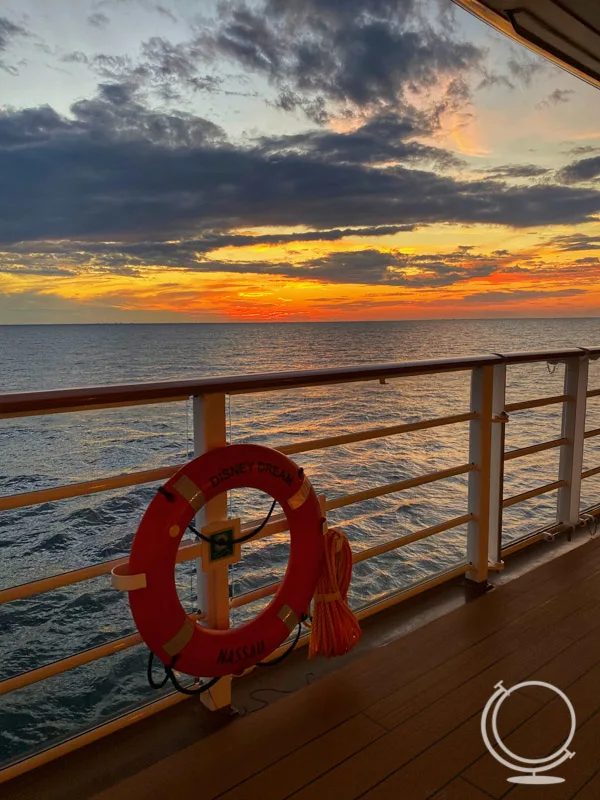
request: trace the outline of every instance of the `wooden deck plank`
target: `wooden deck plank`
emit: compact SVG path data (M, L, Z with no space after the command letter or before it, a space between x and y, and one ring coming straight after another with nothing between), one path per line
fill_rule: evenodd
M260 798L260 800L281 800L317 778L322 774L353 755L374 740L385 734L385 729L362 714L358 715L282 759L271 767L263 771L221 796L225 800L248 800L248 798Z
M489 800L490 796L483 791L469 783L468 781L462 778L457 778L450 784L432 795L431 800Z

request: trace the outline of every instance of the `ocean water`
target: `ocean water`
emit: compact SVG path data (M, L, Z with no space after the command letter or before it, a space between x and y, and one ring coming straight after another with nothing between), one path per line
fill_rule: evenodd
M0 392L8 392L389 362L469 354L600 344L600 321L593 319L359 323L179 325L0 326ZM187 461L192 452L191 402L165 404L34 417L0 421L0 496ZM276 445L469 410L469 373L434 376L230 397L227 420L229 441ZM128 554L138 522L158 486L153 484L0 513L0 589ZM138 646L0 698L0 763L10 761L160 695L145 684L146 648ZM0 606L0 680L135 632L125 595L112 590L107 575L91 581ZM468 423L297 455L293 460L304 467L317 491L332 497L468 462ZM332 511L330 521L344 528L356 551L466 513L467 477L462 476ZM358 564L354 572L350 601L355 607L464 560L467 530L462 527ZM243 561L230 570L234 595L281 578L289 551L286 533L245 545ZM564 370L542 363L508 368L508 402L562 393ZM506 429L508 450L560 436L560 406L514 413ZM550 451L506 463L506 497L557 479L558 451ZM506 510L503 535L508 540L553 521L556 498L552 493ZM260 518L270 505L261 493L239 491L230 500L231 513ZM196 604L193 564L177 567L179 597L190 611ZM584 481L582 507L598 502L600 477ZM584 469L600 465L600 441L587 440ZM588 427L600 427L600 399L588 402ZM235 612L233 624L240 624L261 607L259 603ZM600 387L600 365L592 364L590 385Z

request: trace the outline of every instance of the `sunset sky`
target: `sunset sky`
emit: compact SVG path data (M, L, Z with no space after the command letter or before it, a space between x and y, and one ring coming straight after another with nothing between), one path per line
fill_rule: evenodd
M0 0L0 324L74 322L294 321L479 317L597 316L600 301L600 92L503 37L446 0L201 0Z

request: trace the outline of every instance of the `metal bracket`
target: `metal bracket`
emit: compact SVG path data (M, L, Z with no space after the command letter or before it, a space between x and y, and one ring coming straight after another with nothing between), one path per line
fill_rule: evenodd
M146 588L147 584L146 573L134 574L128 573L129 567L129 561L118 565L111 570L111 582L113 587L120 591L132 591L143 588Z

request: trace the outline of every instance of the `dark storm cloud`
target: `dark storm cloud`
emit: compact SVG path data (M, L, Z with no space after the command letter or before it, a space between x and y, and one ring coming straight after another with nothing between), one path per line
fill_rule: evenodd
M497 224L521 227L590 221L600 210L600 192L558 185L510 186L500 181L459 179L409 167L419 154L431 158L431 151L401 139L402 119L393 125L387 117L351 133L304 139L302 147L294 148L278 138L272 148L263 137L254 148L228 144L220 128L207 120L182 112L169 113L147 109L129 85L106 84L96 97L73 104L71 118L63 118L48 107L0 114L0 242L54 238L151 239L197 237L205 231L225 232L233 228L263 226L307 227L314 230L359 227L418 225L440 222ZM380 142L381 155L394 163L372 165L362 135L370 142Z
M384 252L374 249L370 249L346 253L331 253L323 257L307 261L299 267L294 268L295 273L303 277L342 283L379 284L418 288L428 288L448 286L478 277L486 277L500 268L503 259L486 256L470 256L463 247L451 253L431 255L427 254L417 255L406 254L400 251Z
M327 131L317 131L262 139L260 152L266 156L288 154L309 157L331 163L368 165L384 162L397 162L426 161L434 163L438 168L462 167L464 162L446 150L421 144L412 137L432 132L427 120L386 114L372 119L356 130L344 134Z
M0 70L15 76L18 72L17 67L9 63L4 59L3 54L15 40L21 37L26 37L30 35L26 29L3 16L0 16Z
M504 165L492 168L487 171L490 176L496 178L525 178L540 177L548 174L550 170L536 165L528 164L524 165Z
M600 236L592 236L584 234L573 234L569 235L555 237L547 243L563 251L575 251L596 250L600 249Z
M132 87L120 84L99 85L96 97L75 102L71 108L72 118L68 119L59 115L49 106L13 111L0 111L0 148L9 148L36 144L39 150L14 153L14 167L32 168L38 164L42 170L46 158L54 151L57 158L64 160L61 168L69 168L71 147L73 158L87 148L90 158L90 179L94 170L102 171L101 157L106 155L105 169L110 169L110 146L117 152L119 143L139 142L165 149L186 147L191 148L218 142L225 138L221 128L209 121L184 112L165 112L151 110L139 102ZM9 155L0 151L0 159L10 159Z
M197 272L223 272L237 274L260 274L346 284L383 285L418 288L444 287L475 278L484 278L506 267L513 259L502 250L488 255L474 255L469 252L471 248L462 248L446 253L413 255L397 250L387 251L371 248L349 252L334 252L297 263L286 261L229 261L202 252L203 243L185 242L148 242L129 245L51 242L31 246L17 245L0 251L0 270L41 275L94 274L142 275L141 268L152 266L170 267Z
M264 74L279 91L279 104L287 110L301 108L318 121L323 121L330 103L368 108L383 105L395 107L404 100L406 88L417 91L429 89L442 76L459 76L479 66L484 52L471 43L458 41L440 27L436 29L429 22L437 16L435 5L414 0L308 0L300 4L292 0L263 0L261 4L251 6L241 2L227 2L220 5L220 19L215 29L198 37L208 57L233 60L248 70Z
M558 179L565 183L570 184L592 180L600 174L600 156L596 156L579 160L561 169L557 174Z
M258 245L273 245L312 241L336 241L346 238L386 236L414 230L414 225L399 226L381 226L369 228L341 229L322 231L305 231L286 234L267 234L257 235L209 233L200 238L177 241L152 241L111 243L107 242L64 241L24 242L8 246L0 254L0 267L15 266L25 269L51 269L57 264L96 268L105 267L112 269L133 265L140 266L170 266L197 269L199 264L206 267L209 263L205 255L224 248L237 248Z

